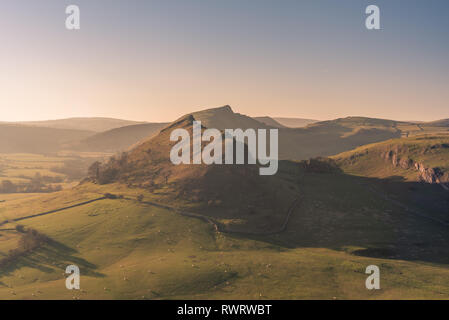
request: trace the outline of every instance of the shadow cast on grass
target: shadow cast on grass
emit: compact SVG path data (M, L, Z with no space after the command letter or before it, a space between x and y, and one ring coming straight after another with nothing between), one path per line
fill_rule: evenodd
M243 235L227 235L230 237L252 239L276 246L280 249L307 248L325 248L347 252L357 256L427 262L439 264L449 265L449 192L435 184L406 181L402 176L395 176L384 179L354 176L339 172L325 173L306 172L299 183L304 199L292 215L285 232L274 235L259 236Z
M50 239L45 245L30 252L25 253L17 258L6 266L0 269L0 277L8 275L21 268L26 267L36 269L42 272L49 273L59 272L60 269L64 273L66 267L73 264L78 266L84 275L95 277L104 277L104 274L97 272L97 266L84 259L80 258L75 255L78 251L52 239Z

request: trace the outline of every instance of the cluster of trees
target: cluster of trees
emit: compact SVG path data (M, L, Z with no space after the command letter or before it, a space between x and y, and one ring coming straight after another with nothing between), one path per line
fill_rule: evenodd
M79 158L81 159L76 159L64 161L63 166L56 166L49 169L53 172L62 174L66 176L68 180L73 181L84 179L90 163L91 163L91 159L83 159Z
M303 167L307 172L320 173L338 173L342 172L335 160L329 158L323 157L315 157L317 158L312 158L308 160L304 160L299 163L301 167Z
M90 166L88 170L88 177L94 181L100 184L107 184L113 182L116 178L119 172L119 169L117 168L110 167L106 165L102 165L101 163L97 161Z
M51 176L41 175L38 171L33 178L32 176L31 180L29 177L22 175L17 177L24 179L30 179L32 183L36 184L41 183L45 184L46 183L61 183L64 181L64 177L60 176Z
M60 177L41 176L38 172L29 182L15 183L9 180L3 180L0 184L0 193L48 193L62 190L62 187L59 185L53 185L53 183L59 183L64 180Z
M50 239L46 235L42 234L35 230L30 228L27 229L21 225L16 225L16 231L21 233L21 237L18 243L18 247L9 251L6 257L2 258L0 261L0 267L4 267L15 261L19 257L32 251L46 243L48 243Z
M97 161L90 166L88 170L88 178L100 184L107 184L117 180L119 176L121 171L128 165L128 157L127 153L123 152L122 154L116 156L112 156L107 163L103 164L101 162Z

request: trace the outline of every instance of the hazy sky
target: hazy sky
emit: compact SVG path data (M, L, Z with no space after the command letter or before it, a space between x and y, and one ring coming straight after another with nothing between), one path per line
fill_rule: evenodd
M69 0L1 0L0 8L0 121L36 120L83 116L101 116L150 121L169 121L191 111L228 104L237 112L255 116L267 115L326 119L354 115L411 120L431 120L449 117L449 1L445 0L291 0L159 0ZM81 31L65 30L65 7L70 4L78 4L81 11ZM381 12L381 30L371 32L365 28L365 7L370 4L379 5Z

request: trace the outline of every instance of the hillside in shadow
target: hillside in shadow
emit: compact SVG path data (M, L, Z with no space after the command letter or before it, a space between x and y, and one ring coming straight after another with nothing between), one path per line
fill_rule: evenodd
M354 176L334 171L330 173L300 169L303 173L298 181L303 197L290 219L285 232L276 235L255 238L288 248L302 247L323 248L346 251L361 256L449 264L449 193L438 185L419 182L407 182L401 177L395 176L383 179ZM297 170L295 163L284 162L282 170Z

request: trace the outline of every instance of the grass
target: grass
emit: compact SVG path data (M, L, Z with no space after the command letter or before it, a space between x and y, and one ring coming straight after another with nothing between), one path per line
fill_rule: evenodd
M432 299L449 298L449 269L446 263L436 262L418 255L416 259L406 255L394 258L370 257L357 253L371 247L385 247L418 223L422 223L367 191L359 192L355 198L354 189L360 189L351 176L308 174L304 178L303 191L308 194L285 233L279 235L250 237L218 233L208 224L200 220L181 216L172 211L125 199L108 199L52 214L21 221L27 227L35 229L51 238L51 243L18 260L14 265L0 272L0 299L214 299L392 299L419 298ZM72 190L43 196L29 200L16 200L13 210L6 206L2 214L12 217L41 210L52 209L96 196L106 190L132 198L143 193L148 200L156 197L139 189L130 189L122 185L99 186L86 184ZM70 291L65 288L65 266L76 263L81 269L81 291ZM371 263L381 268L381 291L368 291L364 286L366 276L364 270ZM14 231L0 231L0 253L13 247L17 236ZM433 229L435 237L442 232L438 227L424 223L425 228ZM385 212L391 211L389 218L385 220ZM434 241L435 248L440 244Z
M347 152L332 156L341 166L345 172L356 175L383 178L398 176L402 177L408 181L418 181L418 175L415 169L403 169L399 166L395 167L391 164L391 160L387 162L382 159L382 155L389 151L393 151L401 158L411 159L414 162L421 163L427 168L433 168L437 167L441 170L443 174L449 172L449 166L448 162L449 154L449 135L441 133L440 134L430 135L424 134L406 138L394 139L372 144L366 145Z
M0 201L8 199L17 198L28 197L30 193L26 193L25 187L36 185L36 179L42 182L41 190L33 189L31 190L41 192L49 186L54 189L60 188L64 189L68 189L74 186L79 182L80 178L85 176L89 164L108 155L109 154L89 153L75 153L71 152L52 155L32 154L23 153L11 154L0 153L0 190L3 192L13 192L1 190L2 182L9 181L17 186L17 190L12 191L15 193L0 193Z
M62 166L65 160L70 160L70 158L63 157L48 157L43 155L33 154L0 154L0 184L7 179L15 184L25 184L30 183L37 174L48 177L59 177L62 181L59 183L55 183L52 185L59 185L62 187L67 187L71 185L66 181L66 177L63 174L52 172L50 168ZM1 194L0 198L4 197Z
M115 199L106 199L42 216L21 220L20 223L50 237L48 243L23 256L0 270L0 299L388 299L449 299L449 235L444 221L447 217L447 192L438 186L416 182L409 170L390 167L381 158L372 156L396 148L405 156L445 168L447 160L446 148L432 148L447 143L447 136L419 136L373 144L335 157L343 166L343 172L313 173L293 162L282 161L277 180L270 181L272 187L277 189L282 203L293 194L302 196L284 232L268 235L232 234L219 232L210 224L202 220L183 216L172 210L148 204L159 202L219 219L224 224L233 225L234 231L240 228L249 230L256 225L269 225L268 215L285 216L284 207L266 214L256 205L253 220L229 210L239 205L231 201L229 207L217 205L209 206L202 201L189 202L187 198L172 193L171 184L161 183L153 188L142 189L118 183L99 185L84 183L72 189L46 195L6 196L0 206L0 246L0 258L18 245L20 234L15 231L15 219L74 205L110 193L124 197ZM81 270L81 291L70 291L65 288L65 266L77 264ZM373 264L379 266L381 273L381 290L368 291L365 287L366 267ZM358 126L363 119L352 119ZM224 187L220 185L216 189L222 192Z

